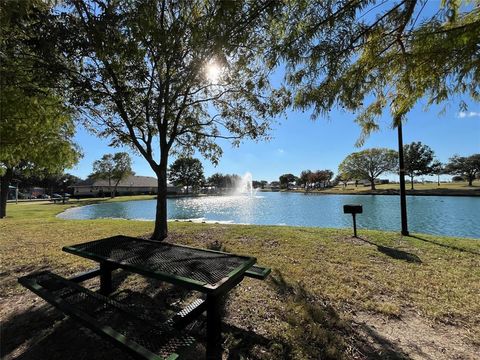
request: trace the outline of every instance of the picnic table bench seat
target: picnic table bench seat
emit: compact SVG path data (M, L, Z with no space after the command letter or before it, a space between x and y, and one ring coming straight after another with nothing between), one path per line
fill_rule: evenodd
M265 280L271 272L271 268L263 267L255 265L249 268L250 269L245 272L245 276L261 280Z
M77 282L69 280L48 271L43 271L19 278L19 282L45 300L99 335L128 351L132 355L137 358L153 360L173 360L178 358L180 353L196 343L196 339L184 331L179 330L195 316L205 310L203 300L198 300L168 321L160 324L154 323L144 315L134 313L129 306L118 302L110 298L80 286Z

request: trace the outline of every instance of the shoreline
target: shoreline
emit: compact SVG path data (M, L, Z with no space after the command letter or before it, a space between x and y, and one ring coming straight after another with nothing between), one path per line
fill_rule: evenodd
M397 196L400 194L400 190L394 189L379 189L375 190L347 191L327 189L329 190L316 190L312 191L296 190L282 190L279 192L289 193L303 193L306 195L384 195ZM468 197L480 197L480 189L470 190L466 190L458 189L460 190L442 189L434 189L430 190L406 190L406 196L445 196ZM259 189L259 192L278 192L278 191L263 190Z

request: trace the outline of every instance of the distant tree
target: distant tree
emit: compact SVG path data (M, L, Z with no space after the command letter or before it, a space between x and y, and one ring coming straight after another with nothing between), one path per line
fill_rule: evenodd
M412 143L404 145L404 159L405 171L406 175L410 177L411 181L411 189L414 190L414 177L417 176L429 174L431 171L431 167L434 157L434 152L429 146L425 145L420 142L412 142Z
M437 177L437 186L440 186L440 175L444 173L445 173L445 165L441 162L438 160L434 160L430 167L429 174L438 176Z
M298 178L297 183L298 185L303 187L307 189L308 185L312 179L311 175L313 171L309 170L304 170L304 172L303 170Z
M120 181L133 174L131 158L127 152L119 152L114 154L105 154L100 160L96 160L93 164L93 172L91 175L92 178L108 180L109 191L112 198L115 197L117 188ZM112 187L112 181L113 183L113 190Z
M252 183L252 187L255 189L261 188L262 189L264 188L265 184L269 183L263 180L261 181L253 180Z
M343 185L343 187L347 187L348 181L352 180L351 179L351 176L347 173L340 173L340 175L339 173L335 179L335 182L344 184Z
M265 187L268 183L269 182L265 180L261 180L260 182L261 186L261 189L264 189Z
M203 166L200 160L194 158L188 157L180 157L170 166L168 174L168 178L174 185L179 186L186 186L186 193L188 194L189 190L189 186L194 188L200 186L204 181Z
M472 186L473 181L478 173L480 172L480 154L474 154L467 157L462 157L457 155L450 158L448 162L445 167L445 172L454 175L458 175L463 177L467 179L469 186Z
M226 180L224 175L220 173L216 173L212 175L207 179L207 183L208 183L216 187L217 188L224 188Z
M368 149L348 155L339 166L339 173L343 174L347 174L353 178L360 179L366 179L370 181L371 189L375 191L375 181L382 173L395 171L398 163L397 156L397 152L393 150L384 148L371 148L373 149Z
M320 186L324 188L328 186L333 177L334 174L333 171L326 169L328 170L317 170L315 173L315 179L317 183L319 183Z
M236 174L226 174L225 177L226 188L232 189L236 188L239 183L240 183L242 178L240 175Z
M21 169L15 169L13 177L13 182L19 184L19 188L26 190L32 187L39 187L44 188L46 193L51 194L64 191L65 188L70 189L77 183L81 181L82 179L68 173L52 173L44 169L41 171L32 172L28 171L24 171Z
M289 174L284 174L279 177L280 187L283 188L288 188L289 183L294 182L295 182L297 178L296 177L295 175L288 173Z

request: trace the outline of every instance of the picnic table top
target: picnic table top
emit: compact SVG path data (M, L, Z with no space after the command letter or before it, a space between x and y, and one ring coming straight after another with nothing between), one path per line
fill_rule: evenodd
M102 263L106 263L133 272L158 279L190 289L200 291L205 293L226 291L235 285L248 269L255 264L257 258L216 251L208 250L125 236L119 235L107 238L65 247L61 250Z

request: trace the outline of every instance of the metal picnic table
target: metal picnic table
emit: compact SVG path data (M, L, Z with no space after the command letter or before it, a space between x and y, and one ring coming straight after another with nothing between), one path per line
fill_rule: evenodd
M99 262L100 266L100 293L107 295L112 292L111 274L113 270L120 268L133 273L137 273L147 277L158 279L186 289L193 290L206 294L205 308L207 316L207 359L221 359L221 299L246 276L264 278L268 273L258 276L247 273L256 262L256 258L171 244L125 236L114 236L109 238L63 247L63 251ZM256 268L265 271L270 269Z

